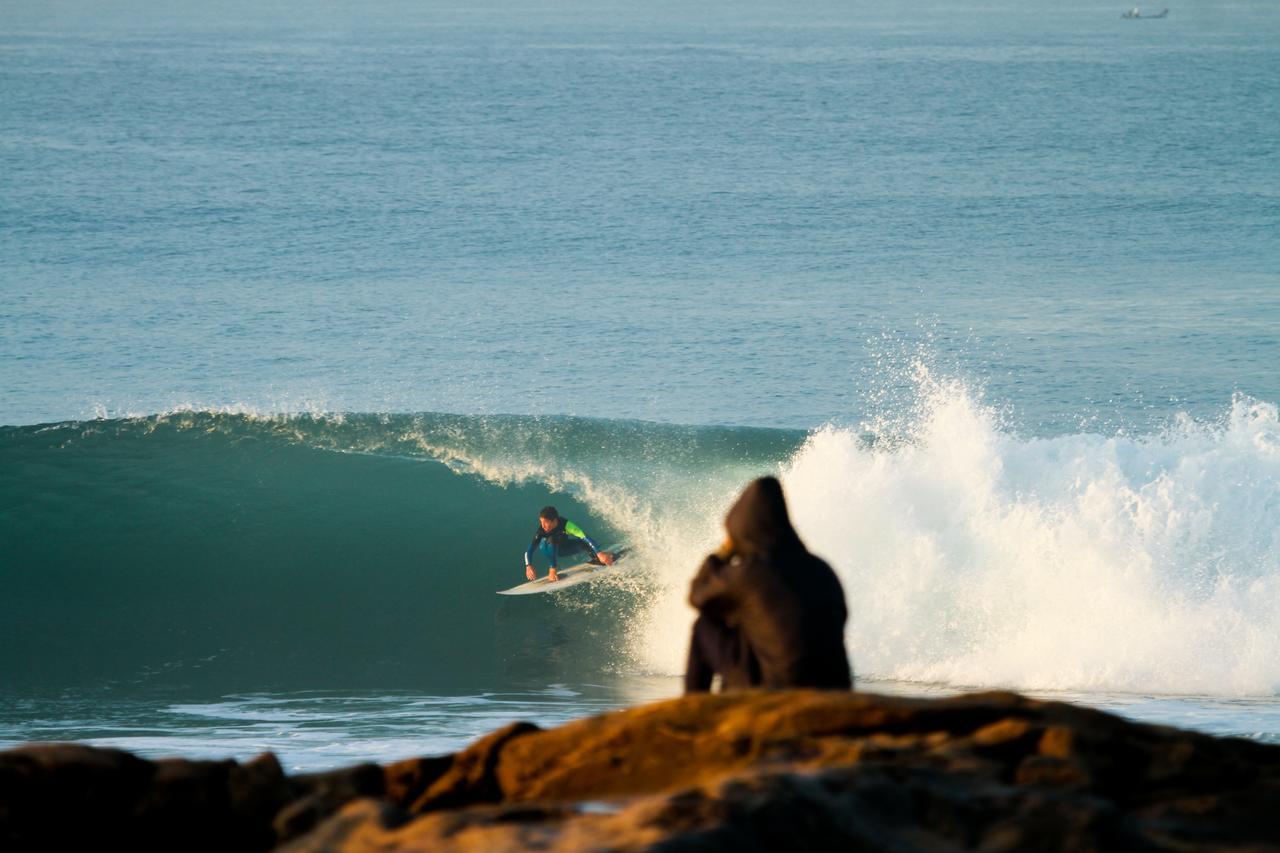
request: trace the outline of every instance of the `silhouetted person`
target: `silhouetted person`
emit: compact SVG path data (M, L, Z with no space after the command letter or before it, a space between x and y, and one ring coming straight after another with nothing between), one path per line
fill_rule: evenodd
M725 517L728 539L717 553L708 556L692 582L689 601L701 612L693 627L685 683L686 692L709 691L714 673L720 673L722 689L801 687L851 689L852 678L844 646L843 629L847 614L841 583L827 563L809 553L790 524L780 483L770 476L751 482Z

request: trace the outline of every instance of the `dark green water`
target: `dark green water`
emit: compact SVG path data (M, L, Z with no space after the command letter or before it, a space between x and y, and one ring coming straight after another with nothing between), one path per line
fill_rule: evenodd
M197 690L345 688L487 688L512 681L550 682L578 679L629 667L625 641L641 589L610 588L512 600L493 593L523 580L522 554L541 506L552 502L603 542L622 541L645 533L617 526L635 514L608 511L636 501L642 483L679 468L693 477L686 489L697 490L696 471L726 464L766 467L796 446L799 434L757 430L708 430L558 419L425 416L261 419L207 413L0 429L0 582L0 671L7 686L46 692L72 686L128 692L158 685ZM600 505L594 513L578 498L590 491Z

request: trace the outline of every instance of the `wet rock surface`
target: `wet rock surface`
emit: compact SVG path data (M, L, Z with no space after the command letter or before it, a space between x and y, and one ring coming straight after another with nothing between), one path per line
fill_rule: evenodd
M624 710L546 730L514 722L454 754L289 777L270 754L248 762L146 761L125 752L66 744L34 745L0 753L0 847L11 850L114 846L136 849L434 850L581 849L1162 850L1280 850L1280 747L1130 722L1103 712L997 692L928 701L830 691L781 691L692 696Z

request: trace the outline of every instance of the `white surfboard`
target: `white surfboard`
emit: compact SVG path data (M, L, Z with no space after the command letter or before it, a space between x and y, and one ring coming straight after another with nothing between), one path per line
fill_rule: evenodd
M613 566L606 566L585 562L572 565L558 570L558 581L552 582L545 576L496 593L503 595L527 595L560 591L587 582L597 580L614 575L624 570L617 565L629 553L629 548L622 546L603 549L616 557Z

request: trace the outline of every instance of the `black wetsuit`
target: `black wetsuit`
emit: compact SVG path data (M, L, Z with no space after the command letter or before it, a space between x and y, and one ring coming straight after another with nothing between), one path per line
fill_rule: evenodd
M601 550L597 545L580 527L564 518L559 518L555 527L548 531L542 529L541 522L535 529L534 536L525 554L526 566L530 565L535 550L541 550L547 557L552 568L558 565L558 557L578 553L588 553L592 559Z

